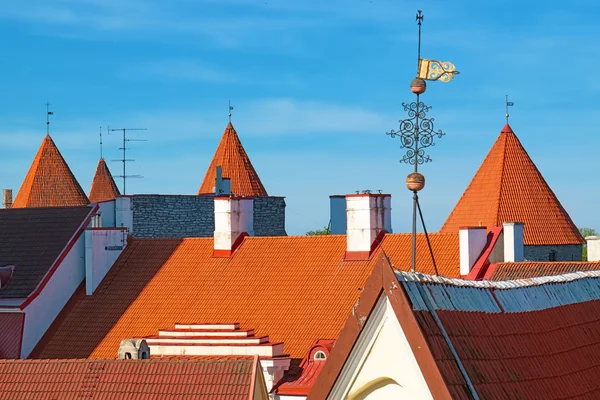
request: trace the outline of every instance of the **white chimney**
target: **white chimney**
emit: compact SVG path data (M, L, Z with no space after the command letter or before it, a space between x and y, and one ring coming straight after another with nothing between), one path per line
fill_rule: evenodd
M590 261L600 261L600 236L589 236L585 238L587 242L587 260Z
M460 260L460 274L464 276L469 274L475 263L481 254L487 243L487 232L486 227L479 226L475 227L459 227L459 234Z
M503 222L504 262L520 262L524 261L524 224L519 222Z
M252 236L254 234L253 227L253 198L230 197L214 197L215 222L214 241L214 256L223 257L228 257L233 253L245 234Z
M346 195L347 227L347 247L346 260L364 260L370 257L372 249L377 247L376 239L382 231L391 232L391 196L387 194L357 194L355 195Z

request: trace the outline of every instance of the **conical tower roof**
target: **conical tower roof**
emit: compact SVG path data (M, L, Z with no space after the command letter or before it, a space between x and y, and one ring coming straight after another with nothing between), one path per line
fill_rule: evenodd
M568 214L562 206L525 150L510 126L506 124L464 193L442 227L440 232L457 232L460 226L476 226L480 224L487 227L499 226L504 222L524 222L524 245L584 244L584 240Z
M100 157L92 183L89 195L89 200L92 202L98 202L112 200L121 194L114 180L104 159Z
M214 193L217 166L222 167L222 178L230 178L231 190L233 195L244 196L267 196L267 192L264 187L249 158L245 151L233 126L230 121L226 128L212 160L199 190L198 194L207 194Z
M23 182L12 206L14 208L72 206L80 206L89 204L89 200L79 184L50 136L46 135Z

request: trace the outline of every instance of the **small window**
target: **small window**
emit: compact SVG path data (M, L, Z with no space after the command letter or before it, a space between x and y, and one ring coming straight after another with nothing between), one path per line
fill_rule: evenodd
M326 354L322 351L317 351L314 356L314 359L317 360L325 360L326 358Z
M125 355L125 359L131 359L132 357L130 352L126 352Z
M142 352L141 355L141 359L147 359L148 357L147 358L147 354L146 352Z
M556 261L556 251L552 250L551 250L549 254L549 261Z

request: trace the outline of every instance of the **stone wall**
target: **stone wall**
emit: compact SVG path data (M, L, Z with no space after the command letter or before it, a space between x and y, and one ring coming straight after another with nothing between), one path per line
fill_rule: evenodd
M143 238L168 238L191 237L212 237L214 232L214 200L212 196L183 195L132 195L133 221L133 236ZM254 236L277 236L286 235L285 228L285 201L283 197L255 197L254 202Z
M555 261L582 261L582 245L538 245L534 246L530 245L526 245L524 248L524 259L530 261L549 261L551 251L555 251Z

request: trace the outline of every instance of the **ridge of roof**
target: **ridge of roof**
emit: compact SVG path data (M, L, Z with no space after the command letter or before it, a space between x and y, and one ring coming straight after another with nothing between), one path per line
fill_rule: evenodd
M503 222L524 222L524 245L547 245L584 244L585 241L569 216L533 162L508 123L502 130L474 176L441 228L440 232L458 231L460 226L475 226L480 223L484 226L501 226Z
M243 146L233 125L229 122L218 145L199 190L197 194L209 194L214 193L215 182L216 178L216 167L220 166L222 169L222 177L230 179L231 193L238 196L266 196L268 195Z
M70 169L51 137L47 134L41 144L14 201L12 208L42 207L71 206L81 206L89 204L89 200Z
M101 157L97 165L96 171L92 181L92 183L88 198L92 202L100 202L114 199L121 194L108 167L103 157Z

